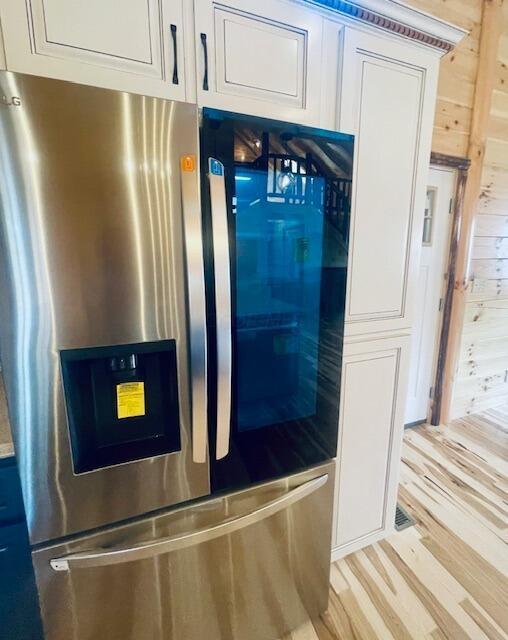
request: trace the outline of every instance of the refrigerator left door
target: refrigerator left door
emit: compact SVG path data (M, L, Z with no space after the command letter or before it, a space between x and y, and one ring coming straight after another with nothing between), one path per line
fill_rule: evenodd
M0 81L0 347L12 426L32 544L96 528L210 493L207 441L205 308L199 184L198 114L196 106L31 76L3 72Z

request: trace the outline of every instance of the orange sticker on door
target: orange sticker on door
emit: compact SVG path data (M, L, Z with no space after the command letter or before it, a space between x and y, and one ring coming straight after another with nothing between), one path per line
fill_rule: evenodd
M194 155L186 155L181 157L181 165L182 171L187 172L194 172L195 170L196 163L196 159Z

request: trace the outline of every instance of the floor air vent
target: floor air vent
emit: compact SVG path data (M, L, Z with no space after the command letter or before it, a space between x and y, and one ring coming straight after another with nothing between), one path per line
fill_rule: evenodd
M403 508L397 503L395 519L395 527L398 532L404 529L414 525L416 523Z

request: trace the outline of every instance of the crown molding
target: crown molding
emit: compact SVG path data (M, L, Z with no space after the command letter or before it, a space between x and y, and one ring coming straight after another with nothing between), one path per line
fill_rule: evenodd
M315 5L363 22L381 30L394 32L401 36L409 38L438 51L443 55L455 47L468 32L463 29L429 14L404 4L396 0L306 0Z

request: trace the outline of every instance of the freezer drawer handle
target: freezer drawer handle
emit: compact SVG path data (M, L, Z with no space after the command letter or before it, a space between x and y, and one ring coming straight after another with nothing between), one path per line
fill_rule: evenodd
M208 175L210 187L211 216L212 220L212 236L214 256L215 290L216 333L217 347L217 423L216 460L223 459L229 452L231 413L232 348L231 323L231 287L229 233L227 215L224 166L221 162L213 158L208 158Z
M189 312L191 399L193 462L198 463L205 463L207 459L208 442L207 429L207 360L205 294L201 210L199 196L199 183L197 175L197 158L193 155L181 156L180 170L183 212L184 235L187 272L187 283Z
M98 549L94 551L86 551L51 560L50 565L56 571L68 571L75 569L114 565L151 558L164 554L198 545L235 532L259 522L287 508L313 493L326 484L329 478L328 474L324 474L291 490L287 493L265 504L261 507L244 515L225 521L211 527L180 534L172 537L154 540L140 544L134 547L117 547Z

